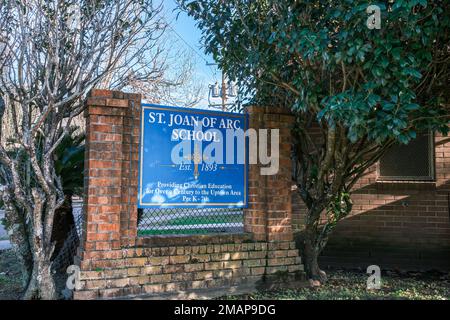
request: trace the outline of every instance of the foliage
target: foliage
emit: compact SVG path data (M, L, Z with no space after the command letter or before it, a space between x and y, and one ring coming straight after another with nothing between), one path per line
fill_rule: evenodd
M390 2L359 0L326 1L322 0L267 0L249 1L179 0L180 6L196 19L202 32L206 52L211 53L230 78L235 78L247 95L249 103L285 107L294 111L297 116L296 127L294 131L297 162L295 174L299 193L308 208L303 252L307 271L310 277L325 279L317 264L317 257L337 223L352 210L351 191L358 179L395 143L407 143L422 131L431 130L447 134L450 115L448 81L450 74L449 61L450 4L446 1L398 0ZM381 13L381 29L370 29L367 25L369 5L378 5Z
M279 103L287 102L297 110L315 113L319 121L324 120L330 124L342 122L348 130L348 137L353 141L364 137L381 142L392 136L404 143L415 137L415 130L426 126L448 132L447 121L440 121L438 117L447 115L448 110L439 107L449 93L444 89L448 82L448 41L450 21L448 1L395 1L391 4L364 0L324 1L311 0L301 1L200 1L182 1L183 5L198 22L198 26L203 32L206 50L214 56L229 77L239 79L254 103L274 103L273 95L274 91L279 95ZM366 8L373 3L381 8L381 29L370 30L366 25L367 17ZM418 121L425 116L427 121Z
M54 158L56 174L61 177L61 180L64 194L69 196L74 195L81 196L83 191L84 175L83 171L84 167L84 156L85 148L84 141L86 136L82 133L75 133L80 128L76 127L72 127L68 133L56 149Z

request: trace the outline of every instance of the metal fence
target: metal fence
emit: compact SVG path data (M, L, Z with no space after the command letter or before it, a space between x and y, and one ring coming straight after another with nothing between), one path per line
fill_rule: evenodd
M58 254L54 259L52 265L52 270L55 272L61 272L65 273L66 269L69 265L73 264L74 257L76 254L77 248L79 245L79 239L80 241L83 225L82 201L78 199L73 202L73 209L74 225L68 234L61 249Z
M205 208L199 209L177 208L171 209L138 209L138 235L141 236L153 235L196 234L221 233L238 233L243 232L243 209L237 208Z

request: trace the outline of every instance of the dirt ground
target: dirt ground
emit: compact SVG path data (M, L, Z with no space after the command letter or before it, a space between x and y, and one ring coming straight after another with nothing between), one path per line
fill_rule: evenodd
M273 300L450 300L450 274L436 271L418 272L388 271L382 271L381 278L381 287L378 289L367 289L367 275L364 270L344 270L333 269L327 270L328 282L324 285L315 288L307 287L296 289L286 289L267 291L261 291L256 293L239 296L227 297L223 297L224 299Z
M247 295L222 297L222 299L239 299L262 300L268 299L297 300L362 300L370 299L395 300L399 299L426 300L450 300L450 274L435 271L425 272L414 272L382 271L381 290L366 290L367 275L364 270L326 270L330 280L324 285L318 288L305 287L294 290L290 289L281 290L263 291ZM22 292L19 268L15 255L12 250L1 250L0 255L0 300L9 300L20 299Z

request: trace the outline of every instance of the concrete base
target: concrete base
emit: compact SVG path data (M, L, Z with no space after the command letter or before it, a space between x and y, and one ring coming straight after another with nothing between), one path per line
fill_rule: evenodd
M116 300L207 300L214 299L226 296L236 296L255 293L255 292L263 290L275 289L279 288L290 289L302 288L308 286L308 282L304 280L295 280L287 282L266 282L258 281L254 283L234 286L216 288L196 289L176 292L178 293L160 293L137 295L117 298Z
M240 294L257 290L288 286L304 278L303 266L294 242L273 242L269 243L253 242L243 242L221 243L222 240L229 240L230 235L222 237L215 235L210 241L216 240L217 244L201 244L179 245L179 238L174 241L177 245L164 247L139 247L108 251L92 251L83 255L78 262L81 268L80 279L80 289L74 292L74 298L83 300L92 299L114 298L125 299L131 298L178 299L199 299L207 292L206 298L214 297L216 292L221 296L228 294ZM233 240L240 241L236 234ZM245 241L245 236L241 235L241 241Z

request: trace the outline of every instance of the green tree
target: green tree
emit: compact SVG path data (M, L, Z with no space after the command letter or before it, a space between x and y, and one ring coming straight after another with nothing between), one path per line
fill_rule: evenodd
M253 1L181 0L180 7L196 19L202 32L206 52L211 53L229 77L237 80L252 104L280 106L292 109L297 116L295 131L297 162L295 175L299 193L307 207L307 213L302 252L307 273L311 279L326 281L326 275L319 267L317 259L335 225L350 212L352 207L351 192L354 185L367 169L378 161L388 147L396 143L408 143L418 132L429 130L447 133L449 117L448 101L450 4L446 1L406 0L381 1L347 0L332 1L328 0L257 0ZM380 10L381 29L369 28L367 22L370 15L366 10L371 5L377 5ZM322 137L316 140L312 133L312 129Z

